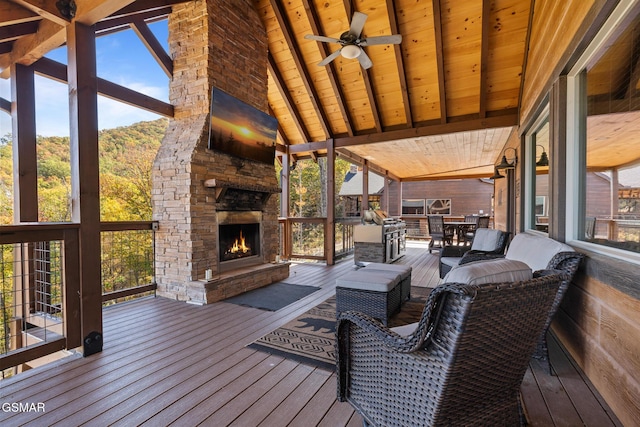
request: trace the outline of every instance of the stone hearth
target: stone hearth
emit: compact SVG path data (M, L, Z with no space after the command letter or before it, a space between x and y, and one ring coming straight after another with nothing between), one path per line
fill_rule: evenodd
M274 195L280 192L274 165L234 157L208 148L209 116L212 89L216 87L236 98L263 111L268 111L267 94L267 36L252 0L196 0L174 5L169 20L169 48L174 62L173 77L170 84L170 100L174 107L174 117L170 122L154 164L152 199L154 219L160 223L156 236L156 277L159 296L198 303L210 303L287 278L289 274L289 264L275 262L279 247L278 200ZM261 213L259 262L228 270L220 267L217 218L220 211L257 211Z

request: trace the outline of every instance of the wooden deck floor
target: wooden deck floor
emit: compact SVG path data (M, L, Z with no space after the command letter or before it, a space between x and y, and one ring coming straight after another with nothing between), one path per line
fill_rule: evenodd
M247 348L247 344L296 317L334 294L335 277L353 268L353 261L347 260L330 267L320 264L293 264L288 282L319 286L320 290L276 312L269 312L222 302L204 306L197 306L161 298L147 298L110 307L104 310L104 350L88 358L73 356L0 382L0 403L43 403L45 412L16 413L0 411L0 425L67 426L134 426L192 426L200 424L214 426L361 426L362 421L349 404L336 402L336 376L326 371ZM554 344L552 358L558 377L546 376L539 367L532 365L524 380L522 390L529 419L533 426L620 425L558 345ZM437 256L428 254L424 246L410 247L406 256L399 261L413 265L413 284L425 288L437 284Z

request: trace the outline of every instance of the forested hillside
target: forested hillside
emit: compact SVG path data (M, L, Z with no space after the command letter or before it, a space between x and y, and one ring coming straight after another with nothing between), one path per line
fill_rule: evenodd
M99 136L100 168L101 219L107 221L142 220L151 220L151 184L150 173L152 164L168 123L165 118L154 121L137 123L130 126L100 131ZM37 137L39 221L45 222L56 221L69 221L71 217L69 200L71 192L69 137ZM9 224L13 223L12 202L13 198L12 155L12 147L10 137L6 136L0 139L0 224Z
M99 131L101 219L105 221L122 221L151 220L151 168L168 123L165 118L154 121L140 122L129 126ZM71 191L69 137L37 137L39 222L71 221L70 203ZM316 162L309 160L297 162L296 167L290 171L290 215L297 217L326 217L326 158L321 158ZM0 224L13 224L12 144L9 136L0 138ZM336 159L336 194L350 165L344 160ZM338 203L336 215L342 217L342 207ZM278 166L276 173L280 175Z

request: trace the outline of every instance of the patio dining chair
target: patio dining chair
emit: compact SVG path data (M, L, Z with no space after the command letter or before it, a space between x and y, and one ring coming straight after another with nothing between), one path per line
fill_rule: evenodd
M427 217L429 234L431 238L428 249L431 254L433 249L439 249L443 247L447 244L452 245L454 236L454 230L445 226L444 220L443 216L433 215ZM438 245L434 244L439 241Z
M471 216L468 220L469 216L465 216L465 222L470 221L475 221L475 225L468 228L461 234L461 241L465 244L472 242L475 236L476 230L482 228L488 228L489 226L490 218L487 216Z
M563 276L551 272L538 278L480 284L443 283L432 291L425 305L420 321L409 335L401 335L362 313L353 311L342 313L337 322L337 358L338 400L349 402L363 417L365 425L379 426L404 425L521 425L525 421L519 403L519 388ZM458 274L466 269L486 268L485 262L455 269ZM524 266L530 278L532 271Z

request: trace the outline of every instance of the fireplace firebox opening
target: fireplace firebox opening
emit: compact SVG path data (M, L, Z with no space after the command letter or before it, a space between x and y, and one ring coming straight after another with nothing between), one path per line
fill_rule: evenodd
M260 255L259 223L253 223L251 224L240 224L220 225L219 229L220 253L220 257L219 261L222 262Z
M217 211L218 229L218 261L219 271L227 271L252 265L262 263L264 258L262 251L262 211Z

